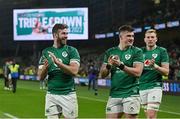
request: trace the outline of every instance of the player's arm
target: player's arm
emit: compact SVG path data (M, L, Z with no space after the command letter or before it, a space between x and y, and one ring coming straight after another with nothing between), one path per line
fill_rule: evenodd
M80 65L78 61L77 62L73 61L72 63L71 61L69 65L64 64L61 62L56 62L57 66L61 68L61 70L62 70L66 73L73 76L76 76L78 73Z
M118 56L113 56L111 62L112 60L111 64L117 67L122 70L128 74L136 77L140 77L142 73L143 69L143 63L141 62L135 62L133 63L133 67L126 66L123 62L121 62Z
M155 59L153 58L152 57L151 63L155 70L159 71L161 74L167 76L169 73L169 59L167 51L164 49L161 54L162 62L161 60L161 65L160 66L155 63Z
M37 72L39 79L40 80L44 80L47 75L48 71L48 62L49 61L45 60L43 65L40 65L38 68L38 74Z
M107 63L103 63L100 70L100 76L101 76L101 78L104 78L108 76L111 70L113 61L112 59L113 59L113 56L112 55L108 57L108 56L105 56L105 59L104 60L106 62L106 59L107 59ZM108 58L108 59L107 58Z
M153 65L155 69L161 73L162 75L167 76L169 73L169 63L162 63L161 66L159 66L156 64Z
M125 65L124 64L124 68L123 71L124 71L130 75L137 77L140 77L142 73L143 69L143 63L138 62L140 63L135 63L134 62L133 67L129 67Z
M100 74L101 78L104 78L108 76L110 72L110 68L111 68L109 64L102 64L100 71ZM109 65L109 69L108 66L107 65Z
M49 53L54 63L63 71L65 71L63 72L73 76L77 75L78 71L79 71L80 63L79 62L74 60L69 63L71 64L68 65L64 64L58 60L54 54L50 52Z

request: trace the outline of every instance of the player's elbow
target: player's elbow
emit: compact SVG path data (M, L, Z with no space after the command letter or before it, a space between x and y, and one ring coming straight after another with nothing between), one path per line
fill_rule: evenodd
M103 80L105 78L108 77L102 74L100 75Z
M38 75L39 80L44 80L46 76L40 75Z
M169 69L167 69L163 74L164 76L168 76L169 74Z
M137 71L139 72L135 72L134 75L136 77L140 77L142 73L142 71Z
M133 69L135 70L132 71L134 76L136 77L140 77L142 73L143 69L143 65L142 64L140 65Z
M78 73L73 72L71 75L73 76L77 76Z
M101 79L102 77L103 79L107 77L108 75L108 73L102 71L103 72L100 72Z
M141 73L138 73L133 76L137 77L140 77L141 75Z
M73 76L77 76L78 72L78 70L75 70L71 72L72 77Z

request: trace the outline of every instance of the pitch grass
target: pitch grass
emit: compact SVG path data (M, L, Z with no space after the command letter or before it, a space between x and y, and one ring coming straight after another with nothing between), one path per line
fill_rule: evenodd
M45 93L47 92L44 90L40 90L39 87L39 82L37 81L24 81L18 80L17 89L17 91L14 95L11 91L7 91L3 89L3 80L0 79L0 118L10 118L4 113L7 113L14 116L18 118L45 118L44 113ZM88 91L86 86L77 86L77 91L79 107L79 118L105 118L105 112L106 102L108 98L109 90L108 88L100 88L98 92L98 96L95 96L93 91ZM180 96L171 96L165 95L164 94L162 103L160 108L161 112L158 113L158 118L180 118ZM143 111L141 110L140 114L139 115L140 118L145 118Z

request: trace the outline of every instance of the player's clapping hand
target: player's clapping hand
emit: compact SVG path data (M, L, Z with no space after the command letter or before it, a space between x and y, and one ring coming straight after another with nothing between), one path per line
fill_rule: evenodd
M113 63L114 66L119 66L121 63L120 59L118 55L115 55L112 57Z
M112 65L113 62L112 59L113 56L111 55L108 59L108 64L111 65Z
M152 66L153 67L155 63L155 59L153 57L150 61L149 66Z
M110 56L108 60L108 63L115 66L119 66L121 63L121 62L118 55L113 55L115 56Z
M48 52L53 62L56 64L60 63L56 56L51 52L49 50Z

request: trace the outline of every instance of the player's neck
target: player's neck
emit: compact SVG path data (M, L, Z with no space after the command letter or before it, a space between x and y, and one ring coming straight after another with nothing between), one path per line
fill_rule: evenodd
M149 50L153 50L158 46L156 45L155 45L151 47L150 46L146 46L146 49Z
M60 44L55 43L54 42L53 47L57 48L61 47Z
M122 44L119 44L118 46L120 50L125 50L130 46L126 46Z
M65 46L64 45L58 42L54 42L53 47L58 48Z

